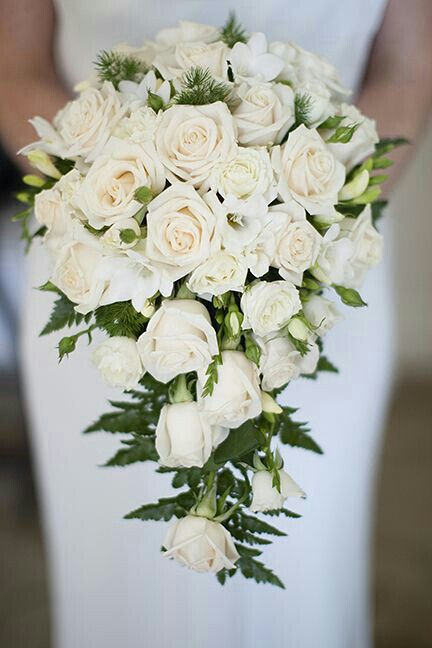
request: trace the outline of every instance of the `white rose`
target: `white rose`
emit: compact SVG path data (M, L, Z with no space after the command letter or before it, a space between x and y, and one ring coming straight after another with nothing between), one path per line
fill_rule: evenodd
M279 194L282 200L287 201L294 199L300 204L312 215L331 214L335 211L334 206L338 201L338 194L345 181L345 168L333 155L326 144L315 129L309 129L301 124L297 129L289 134L287 142L281 147L274 147L272 154L272 162L279 182L278 187Z
M218 522L193 515L189 515L176 521L169 529L163 544L167 551L163 554L169 558L173 558L180 563L198 572L210 572L215 573L223 569L233 569L239 556L229 532Z
M382 257L383 239L372 224L371 208L369 204L356 219L346 218L341 225L341 233L352 242L352 254L346 269L343 285L350 288L357 288L361 286L368 271L379 263Z
M144 367L156 380L166 383L178 375L192 371L205 371L212 359L218 352L218 347L216 334L212 326L209 314L204 305L197 301L188 299L163 300L160 307L151 318L145 331L138 340L138 346Z
M127 56L131 56L143 62L147 67L151 67L156 53L157 48L154 42L147 40L141 46L137 47L129 45L127 42L123 42L113 47L113 51Z
M144 373L136 341L132 338L121 336L117 336L109 338L96 348L92 354L92 362L100 372L104 382L110 386L125 389L132 389L137 386Z
M174 281L186 275L209 257L212 251L214 234L216 222L216 215L221 208L216 196L212 191L202 197L191 185L177 182L162 193L148 205L147 221L147 244L146 253L148 258L161 265L169 274Z
M96 158L78 190L77 203L87 218L90 225L97 229L114 224L116 221L131 217L142 207L141 203L135 199L134 194L139 187L145 186L155 193L159 193L165 186L165 176L163 167L157 157L153 144L148 143L143 146L112 137L103 154Z
M153 141L156 131L156 126L158 121L158 117L154 110L146 106L137 106L128 117L124 117L117 126L113 135L121 139L125 139L138 144L143 144L147 142Z
M179 21L178 26L174 28L167 28L158 32L156 36L156 43L163 45L168 46L183 42L189 43L194 42L201 41L205 43L210 43L218 39L220 35L219 30L213 26L189 21Z
M70 228L71 220L71 210L69 205L62 199L60 191L56 188L41 191L35 197L35 202L34 207L35 213L35 217L39 224L47 228L47 235L46 240L52 242L56 242L62 239Z
M376 128L376 122L373 120L364 116L354 105L342 104L339 110L340 114L347 118L342 122L342 125L360 124L349 142L345 143L332 143L328 144L329 149L333 154L346 168L348 173L354 166L360 163L374 152L375 144L380 140Z
M136 245L141 236L141 230L139 225L135 218L126 218L113 224L101 237L101 243L109 249L127 249Z
M279 330L284 327L295 314L301 310L301 304L298 291L292 283L287 281L274 281L272 282L260 281L248 288L242 296L241 301L241 309L244 314L243 329L252 329L256 335L263 336Z
M323 238L323 242L316 263L310 270L313 275L320 281L328 285L335 284L342 284L346 275L347 267L353 251L353 246L351 240L347 237L337 239L341 229L338 224L333 224L327 231Z
M274 185L273 171L268 153L266 149L239 148L236 156L228 161L218 164L213 170L211 182L211 187L225 198L229 196L245 201L255 196L263 196L267 205L277 197Z
M81 185L83 178L80 173L76 168L74 168L66 174L62 176L56 184L54 189L58 189L61 195L62 200L74 209L78 209L76 198L78 190ZM77 215L80 219L84 219L84 215L80 211Z
M306 219L305 210L293 200L288 203L279 204L270 208L270 211L276 244L275 254L271 265L278 268L281 276L297 285L301 285L304 271L314 265L318 255L322 239L321 235L317 231Z
M182 403L167 404L162 408L156 430L156 449L159 455L161 465L171 467L190 467L195 466L202 467L209 457L212 450L212 427L196 402L180 402Z
M218 380L214 385L212 394L202 398L201 394L207 378L203 373L199 374L197 385L198 402L213 424L217 424L230 428L237 428L249 419L255 418L262 412L261 392L259 382L258 368L240 351L222 351L222 364L218 366Z
M120 101L120 96L115 90L111 83L105 82L100 90L93 88L85 89L78 98L68 103L56 116L53 122L63 144L63 149L57 153L62 157L76 157L81 156L91 161L98 155L127 109Z
M197 267L188 279L187 285L190 290L195 293L202 296L215 295L220 295L228 291L243 291L247 275L247 269L246 260L236 254L232 254L224 250L220 250L211 256Z
M207 188L211 172L217 163L232 158L237 151L236 136L232 116L226 104L221 102L216 102L211 104L198 106L180 105L173 106L164 112L156 134L156 147L160 159L166 168L169 181L182 180L191 184L198 188Z
M268 52L268 48L266 36L260 32L256 32L250 37L247 43L237 42L231 50L230 61L235 80L237 81L245 81L252 84L258 82L267 82L276 78L280 73L284 66L284 61L276 55Z
M315 343L311 343L308 351L303 357L295 348L288 338L280 336L265 340L258 338L257 340L261 349L260 368L262 375L262 388L266 391L271 391L282 387L292 380L296 379L302 374L310 374L315 372L319 357L319 348Z
M208 69L214 78L226 80L228 67L227 60L229 54L229 50L225 43L220 41L209 44L197 41L195 42L182 42L169 49L162 50L155 58L154 65L159 71L164 79L171 80L181 77L184 72L189 69L198 67Z
M233 113L235 123L237 127L239 142L244 145L271 145L281 141L295 121L294 110L294 94L291 88L283 84L258 84L251 87L243 83L237 90L241 102Z
M309 101L307 114L308 126L311 127L317 126L325 121L325 120L336 112L332 99L331 92L325 84L319 80L315 79L311 79L300 84L295 88L297 96L307 96Z
M308 321L315 327L314 331L316 335L321 336L332 329L335 324L342 319L342 315L338 310L334 302L318 295L312 295L307 301L303 303L303 310Z
M282 508L285 501L288 497L305 497L305 493L284 469L278 471L280 479L280 493L273 484L273 474L265 470L261 470L254 473L252 480L252 492L253 498L249 509L253 512L263 512Z

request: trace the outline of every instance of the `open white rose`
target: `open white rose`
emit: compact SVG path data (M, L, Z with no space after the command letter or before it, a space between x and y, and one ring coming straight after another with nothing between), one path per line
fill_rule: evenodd
M276 244L274 256L271 265L280 269L279 273L283 278L292 282L296 285L301 285L304 271L313 266L317 258L322 240L321 236L313 226L307 221L304 209L297 202L293 201L276 205L270 208L271 222Z
M364 116L354 105L342 104L339 110L340 114L347 118L341 123L344 126L355 124L360 124L349 142L345 143L332 143L328 144L329 149L333 154L346 168L347 172L373 153L375 145L379 140L375 121Z
M368 271L379 263L382 257L383 239L372 224L372 218L370 205L369 204L356 219L346 218L341 225L341 232L344 237L348 238L352 245L352 253L349 262L346 267L345 276L343 282L344 287L353 288L359 288L362 284Z
M268 52L268 46L266 36L260 32L256 32L250 37L247 43L237 42L231 50L230 61L234 76L236 82L245 81L252 84L258 82L267 82L276 78L280 73L284 66L284 61L276 55Z
M327 231L323 238L323 242L321 246L319 254L315 264L310 271L318 280L328 285L335 284L340 284L344 281L347 270L347 265L353 252L353 245L351 241L348 237L338 238L340 232L340 228L338 224L333 224Z
M297 96L306 96L308 99L308 109L307 113L308 119L308 127L316 127L325 121L325 120L336 112L335 107L332 101L332 95L330 90L321 80L315 79L310 79L296 86L295 89Z
M210 192L202 196L190 185L183 183L176 182L148 204L147 223L147 244L146 253L148 258L161 265L167 271L174 281L186 275L209 257L213 247L213 240L216 221L216 215L221 209L220 204L214 192Z
M287 142L281 147L275 147L272 152L272 162L279 182L278 187L279 194L282 200L287 201L294 199L312 215L323 215L332 214L338 201L338 194L345 181L345 168L333 155L326 144L315 129L309 129L301 124L297 129L289 134Z
M183 42L188 43L200 41L207 43L211 43L219 38L220 34L219 30L213 26L205 24L189 21L179 21L178 26L173 28L167 28L159 31L156 35L156 42L161 45L170 46Z
M228 291L243 291L247 273L247 267L245 258L236 254L228 252L224 250L220 250L212 255L203 263L196 268L187 281L187 285L190 290L195 293L203 296L216 295L220 295Z
M273 474L265 470L261 470L254 473L252 480L252 490L253 498L249 509L253 512L263 512L282 508L285 501L288 497L305 497L305 493L285 470L282 469L278 471L280 479L280 493L273 484Z
M221 102L216 102L211 104L195 106L183 105L175 105L164 112L156 134L156 148L161 161L167 170L167 174L169 181L182 180L199 188L207 188L211 171L217 163L228 160L235 155L237 147L235 130L232 116L226 104Z
M164 188L165 182L164 169L157 157L153 144L149 143L143 145L135 144L113 137L104 150L103 154L96 158L78 190L77 203L87 218L90 225L97 229L114 224L116 221L131 217L143 206L134 197L135 192L140 186L145 186L155 193L159 193Z
M260 339L259 344L261 349L260 366L260 370L262 374L262 388L267 391L279 388L296 379L300 376L300 369L301 355L286 337L281 336L272 338L267 341Z
M71 226L72 212L71 208L62 198L60 191L56 188L41 191L35 197L34 211L36 220L43 226L47 227L47 233L45 240L48 246L57 245L64 238Z
M227 60L229 54L229 50L225 43L221 41L214 42L209 44L202 41L186 42L177 43L174 47L162 50L157 55L154 61L154 65L159 71L164 79L171 80L177 79L183 75L183 73L191 68L201 68L208 69L213 77L219 79L226 80L228 67Z
M164 405L161 411L156 431L156 449L159 455L161 465L172 467L190 467L195 466L202 467L209 457L212 450L212 428L204 413L199 409L197 402L183 402Z
M218 366L218 380L213 389L213 393L203 398L201 396L207 377L202 373L198 375L197 389L198 401L202 409L208 416L212 424L217 424L230 428L237 428L246 421L259 415L262 410L261 394L258 370L254 364L246 358L245 354L239 351L227 351L222 351L222 364Z
M260 281L253 285L244 292L241 299L241 308L244 315L243 329L252 329L256 335L263 336L279 330L288 324L289 320L301 309L301 304L298 291L294 285L290 282L281 280L272 282Z
M123 389L132 389L136 387L144 374L144 371L138 351L137 344L135 340L131 338L122 336L115 336L107 339L94 350L92 354L92 361L99 371L105 383L113 387L117 387Z
M213 170L211 182L212 189L220 193L224 198L231 197L245 201L256 196L263 196L265 206L274 200L276 196L274 184L273 170L267 150L263 148L239 148L236 156L229 160L218 164Z
M336 323L342 319L342 315L338 310L334 302L319 295L312 295L307 301L303 303L303 310L308 321L315 327L314 332L316 335L321 336L333 328Z
M209 314L204 305L197 301L188 299L164 300L160 307L151 318L145 331L138 340L138 345L144 367L153 377L161 382L166 383L171 380L177 375L191 371L205 371L213 356L218 353L218 346L215 332L212 326Z
M187 515L174 523L169 529L163 544L166 549L164 556L174 559L181 564L201 573L208 572L216 573L222 569L233 569L239 556L229 532L218 522L193 515Z
M291 88L283 84L268 84L260 83L250 87L246 84L242 84L237 91L240 101L233 113L235 123L237 127L239 142L244 145L269 145L280 142L294 122L294 94Z

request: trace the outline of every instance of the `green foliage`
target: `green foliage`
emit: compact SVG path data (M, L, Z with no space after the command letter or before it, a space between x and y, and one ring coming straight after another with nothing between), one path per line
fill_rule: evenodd
M279 578L272 570L268 568L261 562L250 556L241 556L236 565L245 578L252 578L258 583L266 583L285 589L283 582Z
M308 127L310 123L310 115L312 107L313 101L310 95L306 93L296 94L294 103L295 117L295 122L291 130L293 130L302 124Z
M338 126L335 131L326 141L328 143L346 143L350 142L354 134L360 125L359 123L355 123L348 126Z
M204 397L213 395L214 386L218 381L218 366L222 364L222 358L220 354L216 355L218 356L214 356L212 361L209 365L207 369L205 374L207 377L206 383L204 385L201 396Z
M283 516L295 519L297 519L303 517L299 514L289 510L285 508L281 508L279 509L271 510L263 512L264 515L275 516Z
M59 296L56 300L48 322L43 329L40 334L42 336L69 326L78 325L83 321L87 322L91 319L91 314L85 316L76 312L75 307L77 305L70 301L64 294L59 292ZM49 284L45 284L44 290L50 290L54 292L54 290L46 287Z
M372 218L374 225L381 218L386 207L389 201L385 200L378 200L373 202L371 206Z
M333 285L333 287L343 303L348 306L355 307L363 307L368 305L361 297L358 291L352 288L346 288L342 286L337 285Z
M140 82L145 74L148 70L147 66L141 61L133 56L127 55L112 51L103 51L98 54L95 64L96 69L100 82L107 81L112 83L117 90L120 81L127 80L135 82Z
M229 461L235 461L257 448L260 442L259 431L252 421L248 420L244 424L237 428L231 430L228 436L216 449L214 453L214 462L219 465Z
M303 374L303 378L309 379L313 379L313 380L317 378L320 372L324 372L339 373L339 371L335 365L324 355L320 355L316 369L313 374Z
M132 306L131 302L118 302L109 305L101 306L94 311L95 319L97 327L107 332L109 336L124 336L136 339L144 332L148 320Z
M293 411L291 408L283 407L283 413L279 418L277 431L282 443L287 444L293 447L298 447L320 454L324 454L320 447L309 434L310 430L304 422L293 421L291 417Z
M152 461L156 462L158 459L158 455L155 446L155 441L153 437L143 437L138 439L132 440L122 441L127 447L119 449L116 454L103 465L107 467L118 466L126 466L134 463L148 461Z
M235 12L230 12L229 16L225 24L221 29L221 39L225 42L227 46L231 48L238 42L246 43L248 39L248 36L246 31L240 24L237 20Z
M143 521L152 520L161 520L168 521L173 517L182 518L188 510L192 507L195 501L194 497L188 490L172 497L159 499L157 503L150 503L142 506L132 511L125 516L125 519L139 519Z
M324 122L320 124L318 128L323 129L330 130L337 129L345 118L345 116L341 115L335 115L327 118Z
M175 95L174 102L178 104L195 105L205 105L220 101L228 103L231 93L230 87L225 84L214 79L208 69L198 67L194 67L186 71L182 79L182 88L179 93Z
M286 536L286 534L275 527L257 517L250 515L248 515L242 512L239 517L241 528L251 533L258 534L263 534L276 536L281 537Z
M410 144L409 140L402 138L382 138L379 142L375 144L375 150L374 157L379 158L395 149L395 148L400 146Z

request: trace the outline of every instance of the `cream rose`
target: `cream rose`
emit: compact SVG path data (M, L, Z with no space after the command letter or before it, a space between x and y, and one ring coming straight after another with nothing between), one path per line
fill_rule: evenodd
M166 46L171 46L181 42L188 43L197 42L201 41L205 43L210 43L218 39L220 35L220 31L213 26L205 24L189 21L179 21L178 26L173 28L167 28L158 32L156 36L156 42L161 45Z
M345 181L345 168L333 155L316 130L307 128L302 124L295 131L291 132L286 143L281 148L275 147L272 152L272 162L279 182L278 187L279 194L282 200L287 201L294 199L312 215L326 215L334 213L334 207L338 200L338 194Z
M180 78L186 70L198 67L208 69L213 77L219 79L226 80L228 67L227 60L229 54L229 50L225 43L220 41L209 44L198 41L196 42L178 43L174 47L160 51L156 57L153 65L158 69L164 79L171 80Z
M292 283L287 281L275 281L271 282L259 281L246 290L242 296L241 301L241 308L244 315L243 329L252 329L256 335L263 336L279 330L288 324L289 320L301 309L301 304L298 291Z
M144 374L144 370L141 361L136 341L134 339L122 336L109 337L92 352L92 362L100 372L101 376L105 383L110 386L125 389L132 389L136 387Z
M308 300L303 303L303 310L306 317L313 327L316 335L321 336L333 328L336 323L342 319L342 315L338 310L334 302L318 295L313 295Z
M268 152L264 149L239 148L236 156L230 160L216 165L212 174L211 187L225 198L229 196L245 201L255 196L262 196L268 205L276 196L273 172Z
M172 182L176 180L182 180L198 188L207 189L211 172L216 164L232 158L236 153L237 148L235 128L231 114L226 104L221 102L216 102L211 104L195 106L181 105L173 106L164 112L156 134L156 146L158 154L167 171L168 179Z
M142 146L116 138L112 138L102 154L93 163L89 171L78 190L77 197L77 203L92 227L99 229L113 224L117 221L132 217L142 206L140 202L135 199L134 193L140 186L145 186L155 193L159 193L164 188L165 182L164 170L151 143Z
M310 270L313 275L320 281L328 285L343 283L347 272L347 266L353 252L353 244L349 237L338 238L340 232L340 228L338 224L333 224L327 231L323 238L323 242L315 264Z
M178 375L192 371L205 371L213 356L218 353L218 346L215 332L212 326L209 314L204 305L197 301L186 299L164 300L160 307L151 318L145 331L138 340L138 346L144 368L157 380L166 383Z
M212 428L204 413L199 409L197 402L181 402L166 405L162 408L156 430L156 449L159 455L161 465L172 467L190 467L195 466L202 467L209 457L212 450Z
M45 240L48 246L57 245L65 236L70 229L71 225L72 211L70 207L62 198L60 191L56 188L41 191L35 197L35 203L34 205L35 217L39 224L47 228L47 233Z
M346 267L343 285L350 288L357 288L361 286L368 271L379 263L382 257L383 239L372 224L372 218L370 205L368 205L356 219L346 218L341 225L341 233L345 237L352 243L352 254Z
M222 351L222 364L218 366L218 381L214 386L212 394L204 397L201 396L207 378L202 372L198 376L197 389L198 401L202 409L207 415L211 423L230 428L237 428L247 420L258 416L262 410L261 394L258 370L254 364L246 358L245 354L239 351L227 351Z
M220 250L214 254L196 268L188 280L187 285L190 290L195 293L203 296L214 295L220 295L228 291L243 291L247 273L247 267L245 258L236 254L230 253L224 250Z
M279 336L265 340L258 338L258 343L261 349L260 367L260 371L262 375L262 388L266 391L271 391L282 387L292 380L296 379L302 374L310 374L315 372L319 356L319 347L314 343L310 344L309 351L303 356L296 350L294 346L287 337Z
M347 118L342 122L342 125L360 124L349 142L345 143L331 143L327 145L332 154L345 166L348 173L354 166L360 163L374 152L375 144L380 140L376 128L376 122L373 120L364 116L354 105L342 104L339 110L340 114Z
M263 512L282 508L285 501L288 497L305 497L305 493L285 470L282 469L278 471L280 482L280 493L273 483L273 473L266 470L261 470L254 473L252 480L252 502L249 509L253 512Z
M291 88L283 84L257 84L250 87L246 84L242 84L237 91L240 99L240 103L233 113L235 123L237 127L239 142L244 145L271 145L280 142L294 122L294 94Z
M276 243L275 253L271 265L280 269L279 273L283 278L292 282L296 285L301 285L304 271L314 265L318 255L322 239L321 235L317 231L306 219L305 210L293 200L288 203L279 204L270 208L271 221Z
M169 529L163 545L167 551L163 554L169 558L174 558L177 562L198 572L210 572L215 573L223 569L233 569L239 556L229 532L218 522L193 515L187 515L174 523Z

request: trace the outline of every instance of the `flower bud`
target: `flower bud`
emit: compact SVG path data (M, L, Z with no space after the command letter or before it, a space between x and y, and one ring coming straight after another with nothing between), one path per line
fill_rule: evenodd
M348 183L344 185L339 193L339 200L344 201L348 201L358 197L362 195L365 191L369 183L370 176L368 170L365 169L357 175Z
M45 182L45 180L44 180L38 176L32 175L26 175L23 177L23 181L26 185L31 186L36 188L40 188L44 186Z
M35 149L27 153L27 158L31 165L47 176L56 179L61 179L61 174L57 168L56 168L51 159L45 152L39 149Z
M299 317L295 317L290 320L287 327L291 336L297 340L306 342L309 338L310 334L310 330L303 320Z
M268 392L262 391L261 394L262 408L263 412L274 414L280 414L284 411L282 409L275 400Z
M151 318L154 313L155 313L156 309L155 305L148 299L147 299L143 307L141 312L143 316L147 318Z

